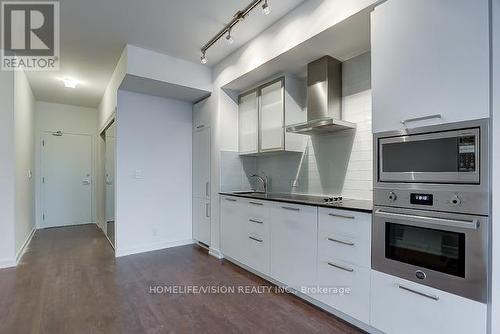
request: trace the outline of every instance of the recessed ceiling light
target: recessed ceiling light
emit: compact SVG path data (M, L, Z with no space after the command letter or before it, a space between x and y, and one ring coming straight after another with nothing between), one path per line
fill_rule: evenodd
M76 88L79 83L79 81L78 80L66 77L59 79L65 84L63 85L67 88Z

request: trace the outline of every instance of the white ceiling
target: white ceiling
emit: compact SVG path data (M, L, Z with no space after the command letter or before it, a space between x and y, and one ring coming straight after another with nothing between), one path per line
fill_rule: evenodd
M228 22L236 12L249 4L250 0L87 0L60 0L61 42L61 70L57 72L29 72L28 77L37 100L93 107L98 105L121 52L127 43L198 63L200 56L200 48ZM272 9L270 16L263 16L259 9L255 11L232 32L235 42L230 46L223 39L208 51L207 57L209 61L208 66L213 66L278 20L305 0L268 0ZM65 88L58 78L70 77L82 82L76 89Z

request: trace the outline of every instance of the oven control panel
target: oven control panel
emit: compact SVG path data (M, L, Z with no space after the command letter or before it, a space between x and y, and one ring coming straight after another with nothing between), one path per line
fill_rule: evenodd
M463 213L467 214L488 215L489 211L489 205L488 194L485 192L459 192L451 190L435 190L427 189L423 190L413 189L396 189L374 188L374 205L414 209L418 209L438 211Z
M458 166L459 172L476 172L476 136L465 136L458 138Z

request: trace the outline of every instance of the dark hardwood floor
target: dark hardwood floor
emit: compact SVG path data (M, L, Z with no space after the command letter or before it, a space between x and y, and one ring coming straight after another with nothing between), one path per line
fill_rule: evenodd
M232 286L271 286L261 279L228 262L215 259L196 246L186 246L115 259L111 247L103 234L93 224L84 226L57 228L37 231L26 254L17 268L0 270L0 333L230 333L359 333L359 330L293 296L284 294L150 294L150 285L169 286L173 285Z

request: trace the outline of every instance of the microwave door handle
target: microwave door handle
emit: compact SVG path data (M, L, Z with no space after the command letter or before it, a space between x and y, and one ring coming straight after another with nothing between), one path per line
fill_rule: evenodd
M466 221L450 219L433 217L421 216L408 214L398 213L389 212L379 209L375 211L376 215L383 217L392 218L396 218L409 221L424 223L449 227L453 227L457 228L477 230L479 227L479 222L476 218L470 221Z

